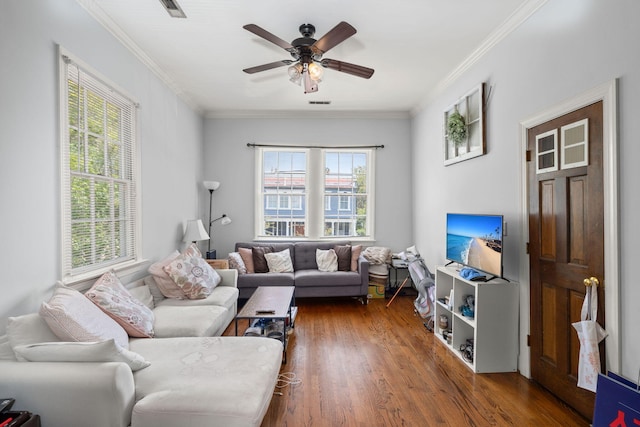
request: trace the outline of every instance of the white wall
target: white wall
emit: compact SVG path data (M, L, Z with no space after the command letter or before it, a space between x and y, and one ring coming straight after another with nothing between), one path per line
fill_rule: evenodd
M620 260L622 369L621 374L636 379L640 362L640 342L635 328L640 322L640 312L636 305L640 298L640 288L636 283L634 263L640 252L637 242L639 238L636 216L640 203L635 183L640 182L640 170L635 163L640 157L640 147L636 136L640 134L640 122L636 118L640 109L640 56L636 54L640 31L636 21L640 13L640 2L633 0L564 0L549 2L525 23L495 47L457 81L428 103L428 107L417 115L413 122L413 181L422 183L415 187L414 228L417 243L430 266L445 262L445 213L452 211L503 213L508 224L508 235L505 239L505 275L518 282L528 282L528 278L519 278L520 257L525 257L522 233L521 184L520 175L521 159L519 123L552 106L619 77L618 111L620 247ZM442 111L461 95L482 81L493 87L487 110L488 155L447 167L442 166ZM527 351L522 342L520 351Z
M205 125L205 175L207 179L221 181L221 187L213 195L213 218L226 212L234 221L226 226L215 224L212 233L219 258L233 250L235 242L252 240L254 236L254 149L247 147L247 143L323 145L384 145L383 149L376 150L375 241L364 244L390 247L394 251L400 251L413 244L411 201L411 183L410 120L403 118L338 118L313 119L292 117L288 119L207 119ZM208 205L201 216L208 219Z
M181 246L182 224L188 219L197 217L200 210L198 184L202 179L203 118L184 104L147 68L98 24L73 0L3 0L0 16L0 167L0 223L3 227L0 249L2 276L0 283L0 335L5 330L7 316L23 314L37 309L61 275L60 239L59 114L57 45L59 44L125 90L140 103L139 120L139 139L141 146L142 256L153 261Z

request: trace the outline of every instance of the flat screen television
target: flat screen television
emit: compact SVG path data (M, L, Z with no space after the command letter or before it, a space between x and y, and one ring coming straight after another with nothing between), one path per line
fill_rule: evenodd
M502 277L503 215L484 215L447 213L446 242L446 258L449 260L496 277Z

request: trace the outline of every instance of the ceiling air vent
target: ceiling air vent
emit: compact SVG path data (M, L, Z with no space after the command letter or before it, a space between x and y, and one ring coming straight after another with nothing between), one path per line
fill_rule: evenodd
M312 105L330 105L331 103L331 101L309 101L309 104Z
M160 1L167 11L171 17L178 18L186 18L186 16L178 4L175 0L160 0Z

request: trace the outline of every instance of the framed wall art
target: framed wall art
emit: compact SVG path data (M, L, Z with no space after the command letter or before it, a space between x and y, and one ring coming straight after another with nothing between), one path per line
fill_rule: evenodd
M486 154L485 130L484 87L484 83L482 83L464 95L454 104L448 107L444 113L444 162L445 166Z

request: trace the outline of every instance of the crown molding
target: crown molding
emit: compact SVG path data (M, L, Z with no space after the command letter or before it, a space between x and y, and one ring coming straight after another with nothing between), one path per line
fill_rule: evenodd
M191 108L202 115L203 112L202 107L197 104L177 85L175 81L152 60L105 12L102 8L97 5L94 0L75 0L80 5L100 24L109 32L139 60L146 66L177 96Z
M548 2L548 0L529 0L523 4L506 19L504 23L495 30L468 56L431 91L429 95L417 106L411 110L411 116L414 117L426 107L429 102L451 85L474 65L489 51L516 29L538 10Z
M409 111L383 111L341 110L325 111L293 110L274 110L270 111L252 110L230 110L228 111L210 111L205 114L206 119L274 119L283 118L288 119L292 118L307 119L410 119L411 115Z

